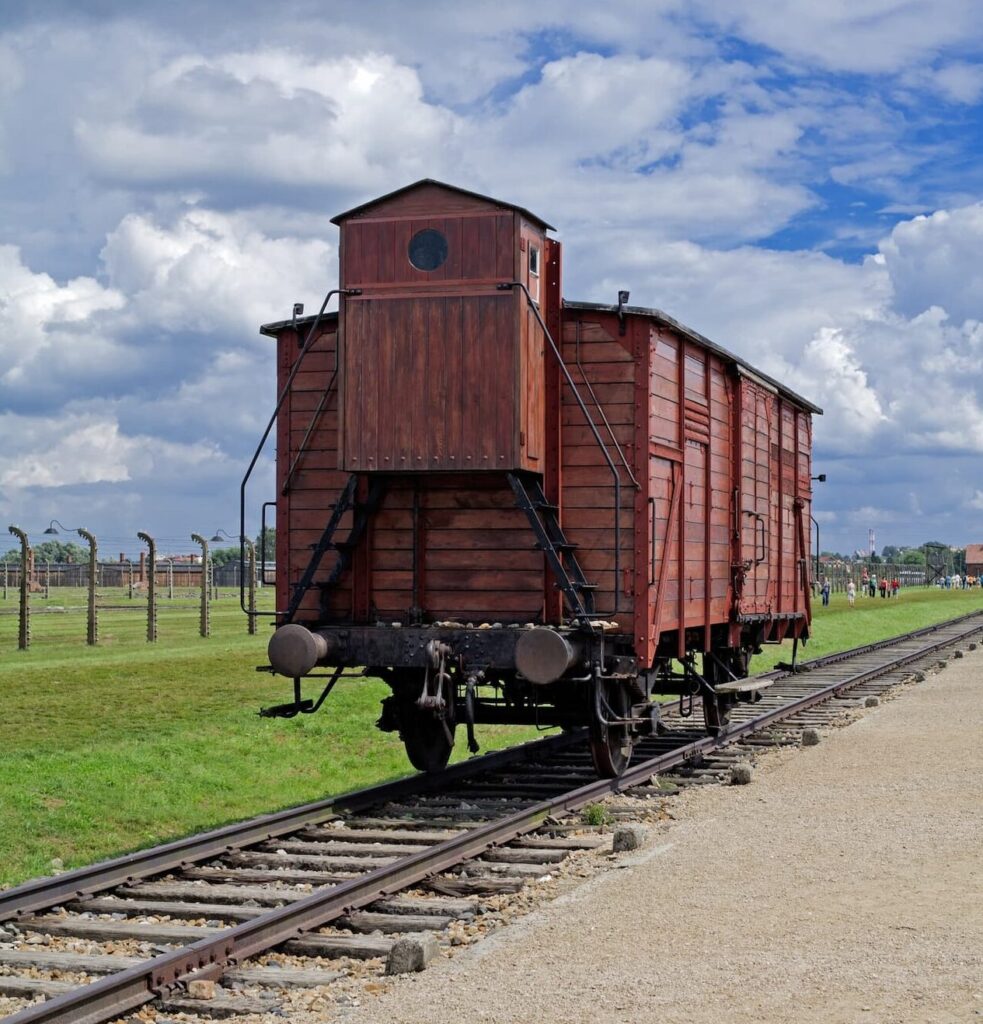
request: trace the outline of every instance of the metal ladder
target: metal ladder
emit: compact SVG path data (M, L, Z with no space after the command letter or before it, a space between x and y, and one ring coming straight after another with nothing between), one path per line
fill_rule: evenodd
M563 593L573 618L583 624L589 624L594 612L594 592L598 585L588 582L575 556L576 545L568 541L557 519L558 507L549 503L536 476L521 476L516 473L508 473L508 480L515 495L518 507L524 511L537 538L537 546L543 550L558 585Z
M313 584L314 577L327 551L332 549L338 552L338 558L327 579L317 584L320 594L320 611L323 616L327 593L336 585L351 562L353 553L364 533L370 519L379 506L386 489L385 480L378 478L372 480L367 498L363 503L355 500L358 477L354 472L349 478L313 551L305 571L293 589L289 606L284 616L283 624L291 623L304 597ZM352 525L347 538L335 542L334 536L342 517L351 509L355 510Z

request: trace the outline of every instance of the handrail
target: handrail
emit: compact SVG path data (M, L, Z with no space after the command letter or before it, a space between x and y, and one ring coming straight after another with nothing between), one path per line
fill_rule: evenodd
M339 357L339 347L336 339L335 348L335 362L331 377L323 393L313 414L304 437L290 466L280 492L283 496L288 493L292 479L297 467L306 451L308 443L312 435L320 417L326 406L339 373L340 362Z
M614 595L614 606L612 610L601 612L595 610L594 614L598 616L604 615L613 616L617 614L620 608L620 551L621 531L620 524L621 502L621 483L619 471L612 459L596 425L588 410L586 405L539 310L538 306L524 283L520 281L498 283L497 290L506 291L518 287L524 294L551 348L559 366L580 408L612 474L614 490L615 550L615 561L613 591Z
M577 320L575 344L576 348L576 364L585 385L598 411L630 480L636 490L641 490L641 486L638 482L630 466L622 448L589 379L580 359L581 333L581 322Z
M247 616L277 616L277 612L261 612L251 611L246 607L245 588L245 505L247 484L276 421L281 408L303 361L312 346L316 331L322 320L329 301L334 295L361 295L361 289L336 288L329 291L325 297L318 313L310 327L300 352L280 393L275 408L249 464L240 486L240 606Z

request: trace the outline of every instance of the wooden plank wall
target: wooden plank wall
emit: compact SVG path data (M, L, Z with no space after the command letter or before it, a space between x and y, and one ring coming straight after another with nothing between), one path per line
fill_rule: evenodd
M514 495L502 474L470 474L395 481L389 488L350 569L331 592L328 607L331 621L409 621L413 607L420 606L426 619L508 623L542 621L545 562L523 513L516 509ZM338 393L333 391L288 489L278 500L278 563L287 569L279 575L278 608L286 608L294 585L301 578L349 474L337 468ZM333 370L336 335L334 328L319 335L295 379L278 421L277 485L279 493ZM293 332L287 329L278 338L279 376L284 384L299 350ZM296 620L311 623L319 621L319 595L316 585L306 595ZM315 577L315 582L326 580L336 563L336 552L327 552ZM351 527L351 512L343 517L335 539L343 541ZM414 568L414 528L418 531L419 562ZM356 589L364 595L365 609L356 608Z
M578 545L576 555L588 581L599 585L594 598L597 610L609 618L618 592L619 612L614 618L625 632L633 632L634 584L634 504L635 494L584 382L588 381L631 465L633 459L635 414L634 387L636 368L631 353L596 319L582 319L574 313L564 315L561 350L563 358L622 476L620 519L620 579L615 578L615 518L613 476L568 383L562 385L562 447L561 524L570 541Z
M345 302L344 461L350 471L511 470L517 456L515 295L493 292L487 295L373 299L369 296L350 298Z
M663 609L655 628L660 632L703 627L708 642L710 626L729 621L731 590L730 582L732 502L732 384L721 361L715 354L661 326L652 332L652 440L683 461L676 473L676 486L680 487L678 522L669 522L673 482L671 458L653 459L651 485L656 502L656 537L666 530L671 541L662 571ZM683 376L680 390L680 363Z
M407 216L394 208L390 215L348 221L343 225L341 275L342 287L349 288L404 284L424 285L430 282L481 281L492 283L514 279L516 254L515 233L515 214L511 211L473 209L463 215L451 216L430 213L418 208L415 214ZM409 242L416 233L430 227L444 235L448 243L448 259L434 271L422 272L411 265L407 257ZM446 198L438 197L441 207L447 207Z
M394 481L373 521L371 532L371 589L373 614L385 621L407 621L410 609L420 607L426 621L495 622L511 623L542 622L545 561L524 514L516 508L513 492L501 474L473 475ZM418 587L414 593L414 521L417 534L416 578Z
M338 416L337 385L333 390L284 495L283 491L289 469L300 448L335 366L336 327L332 325L319 333L305 358L281 409L277 424L277 564L287 569L278 573L277 607L282 610L288 606L294 585L301 577L309 561L312 547L320 538L331 512L331 507L340 495L349 476L338 468L337 440ZM278 335L278 387L282 388L300 351L294 331L288 328ZM316 620L318 612L318 592L313 588L306 596L297 617L300 622ZM330 607L339 611L351 608L351 582L347 578L334 593ZM325 554L316 580L326 579L336 561L336 552ZM346 536L351 526L351 513L342 519L338 537Z
M775 602L774 582L772 577L777 518L772 501L773 490L772 439L777 437L775 395L747 377L740 377L741 394L741 503L739 528L741 537L741 561L752 563L745 579L740 610L748 615L771 611ZM757 521L749 512L754 512L764 517L766 528L763 538ZM753 564L760 554L764 542L765 561L758 565Z

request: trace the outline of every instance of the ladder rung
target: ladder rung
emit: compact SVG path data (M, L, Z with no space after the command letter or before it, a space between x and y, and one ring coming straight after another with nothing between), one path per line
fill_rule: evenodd
M597 590L599 585L595 583L572 581L571 586L580 590Z

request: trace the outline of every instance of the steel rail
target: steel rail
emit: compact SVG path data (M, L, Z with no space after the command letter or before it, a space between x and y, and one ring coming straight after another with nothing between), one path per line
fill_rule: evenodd
M218 977L230 966L334 920L391 893L420 882L467 859L534 829L555 811L574 811L597 799L620 792L710 750L727 745L782 718L787 718L847 689L921 659L982 630L983 622L978 622L954 636L948 635L918 650L821 687L763 715L734 726L720 736L706 736L632 766L620 778L599 780L463 833L436 846L271 911L257 919L226 929L217 935L120 972L7 1017L5 1024L99 1024L181 987L188 975Z
M284 834L330 816L338 810L358 810L372 804L437 789L489 769L500 767L515 761L529 760L576 743L586 734L582 728L495 752L454 765L435 775L414 775L246 820L48 878L36 879L0 892L0 922L31 914L73 899L180 867ZM976 612L908 633L801 663L801 669L813 669L847 659L966 621ZM775 669L756 678L785 678L789 673Z
M437 775L418 774L246 820L58 875L34 880L0 892L0 922L28 915L95 892L182 867L282 835L330 817L340 810L356 811L372 805L418 793L430 792L488 770L532 759L575 744L585 737L587 729L578 729L493 752L450 766Z

